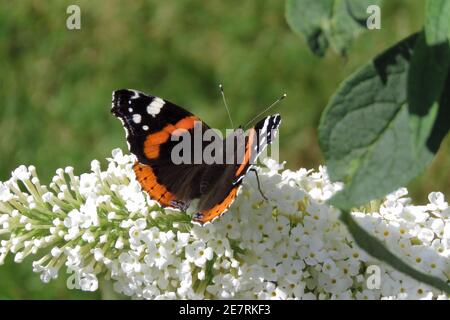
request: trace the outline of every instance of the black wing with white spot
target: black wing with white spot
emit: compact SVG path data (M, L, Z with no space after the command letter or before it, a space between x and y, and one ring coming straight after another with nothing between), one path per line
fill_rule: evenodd
M134 167L137 179L145 191L154 199L164 206L173 206L182 208L194 198L198 197L200 193L199 181L206 167L202 165L183 164L175 165L172 160L172 151L177 142L171 140L171 136L177 129L186 130L192 133L194 126L201 122L202 131L210 128L194 115L182 108L166 100L131 89L123 89L113 92L112 107L111 112L122 121L126 133L126 137L130 152L137 156L138 161Z
M124 127L129 148L132 153L136 155L141 163L147 163L146 158L143 152L143 146L145 141L148 136L154 133L159 132L169 125L173 125L186 118L194 116L191 113L171 102L133 89L122 89L113 92L112 99L112 106L111 111L116 117L120 119Z

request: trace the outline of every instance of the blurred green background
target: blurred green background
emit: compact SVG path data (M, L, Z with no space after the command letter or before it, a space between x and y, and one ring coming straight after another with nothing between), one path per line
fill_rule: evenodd
M48 181L57 168L72 164L78 173L88 170L92 159L105 159L115 147L126 148L123 129L109 111L112 91L119 88L134 88L167 98L197 114L212 127L225 128L230 125L219 94L218 84L223 83L235 123L244 123L282 93L287 91L288 97L277 110L283 117L280 136L281 156L289 168L317 168L323 161L317 141L316 130L322 110L341 81L372 57L397 41L420 29L424 18L424 1L384 0L381 30L365 32L356 40L345 59L329 51L324 60L314 56L303 41L290 31L284 19L284 1L238 0L170 1L42 1L3 1L0 7L0 180L7 180L12 169L22 164L35 164L43 181ZM0 269L0 299L81 299L104 298L111 290L94 293L71 292L65 288L65 275L49 284L41 284L37 274L32 273L30 259L18 266L9 260ZM450 142L447 138L431 167L409 187L416 202L425 202L428 193L437 189L450 195ZM74 3L81 7L81 31L66 30L66 7Z

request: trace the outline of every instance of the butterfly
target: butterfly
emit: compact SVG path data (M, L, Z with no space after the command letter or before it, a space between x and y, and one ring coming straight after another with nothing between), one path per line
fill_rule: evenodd
M196 130L203 135L211 130L209 126L187 110L169 101L133 89L122 89L113 92L111 112L120 119L125 129L127 143L130 151L138 158L133 167L136 177L143 189L162 206L186 210L193 200L198 200L196 212L193 216L192 222L202 225L211 222L225 213L237 195L245 176L253 167L259 154L275 139L281 120L280 114L269 115L260 121L246 133L240 128L236 129L223 140L216 132L211 135L210 141L201 140L199 144L192 143L190 147L179 153L180 157L188 160L181 163L174 161L174 152L179 146L181 137L186 137ZM210 162L202 161L195 161L197 156L207 150L213 140L218 148L211 153L212 157L223 161ZM242 152L230 152L238 149Z

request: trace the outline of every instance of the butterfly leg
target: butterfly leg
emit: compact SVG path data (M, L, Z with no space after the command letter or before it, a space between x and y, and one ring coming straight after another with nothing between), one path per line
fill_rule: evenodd
M258 187L258 189L262 197L267 201L268 199L264 194L261 189L258 173L256 169L254 168L252 168L248 171L251 171L255 173Z
M171 206L178 209L182 211L186 211L188 208L190 204L190 201L188 202L177 200L172 200L170 203Z

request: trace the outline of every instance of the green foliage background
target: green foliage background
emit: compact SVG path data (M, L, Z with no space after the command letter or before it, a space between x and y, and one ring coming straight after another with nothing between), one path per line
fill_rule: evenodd
M48 181L57 168L72 164L78 173L88 170L91 159L105 159L115 147L126 148L123 131L119 123L109 112L112 91L122 87L139 89L164 97L189 109L213 127L225 128L230 125L219 94L218 84L223 83L235 123L244 123L282 93L287 91L288 97L278 109L283 118L280 135L281 159L287 161L287 168L316 167L323 162L316 136L316 130L322 110L341 81L376 54L422 27L424 18L424 1L389 0L382 6L382 30L364 32L354 43L346 59L329 52L323 60L315 57L304 43L289 29L284 16L284 1L237 0L221 1L132 1L112 0L107 2L93 1L49 1L2 1L0 11L0 180L6 180L14 168L21 164L34 164L44 181ZM65 289L65 277L44 286L31 270L31 260L17 266L9 258L7 264L0 267L0 299L74 299L110 297L110 287L98 293L83 293ZM430 191L439 190L450 195L450 141L447 137L431 167L410 186L415 202L423 202ZM66 9L69 4L79 4L82 12L82 30L70 31L65 28Z

